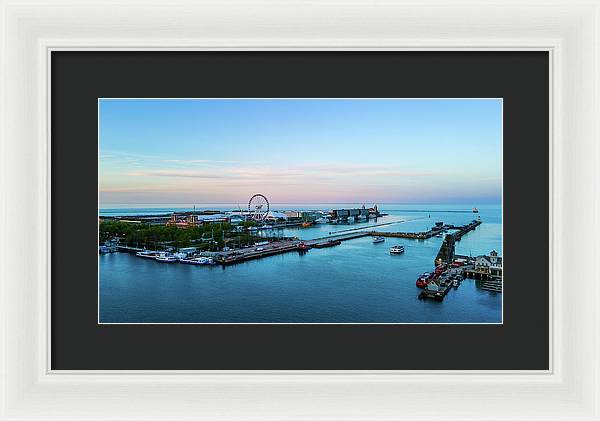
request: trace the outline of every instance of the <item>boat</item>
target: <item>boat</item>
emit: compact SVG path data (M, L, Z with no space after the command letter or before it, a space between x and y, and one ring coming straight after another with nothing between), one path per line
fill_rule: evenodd
M405 251L403 246L397 245L390 248L390 254L401 254Z
M212 258L208 257L196 257L194 258L187 258L179 259L179 262L184 264L201 265L209 265L214 264L214 262Z
M162 263L173 263L178 261L177 257L169 253L165 252L160 252L159 254L155 256L155 260Z
M309 227L313 225L313 223L309 221L306 221L302 223L302 227Z
M152 258L154 259L156 257L157 253L153 251L144 250L136 253L136 256L141 257L148 258Z
M107 246L106 245L103 245L99 246L99 254L106 254L111 253L111 249Z
M377 236L379 237L375 237L372 242L375 243L380 243L385 241L385 238L381 236Z
M452 282L452 286L456 288L458 287L460 283L458 279L454 279Z
M425 288L425 287L432 276L429 272L425 272L418 278L416 282L416 286L419 288Z
M416 281L416 286L419 288L424 289L427 284L427 280L421 278Z
M323 248L336 246L341 244L341 241L339 240L329 240L329 241L322 243L317 243L313 245L313 247L318 248Z
M477 208L475 206L472 210L473 213L478 213L479 212Z
M306 251L310 249L312 247L302 242L298 244L298 250L302 251Z

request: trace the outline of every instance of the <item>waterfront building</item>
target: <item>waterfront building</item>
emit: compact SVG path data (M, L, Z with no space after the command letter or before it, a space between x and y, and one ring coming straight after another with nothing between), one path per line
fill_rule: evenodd
M169 226L186 227L191 226L195 226L199 224L198 215L194 214L173 212L170 218L165 224Z
M195 247L187 247L183 248L180 248L176 254L176 257L181 258L187 258L192 256L197 252L197 248Z
M235 213L226 214L229 221L232 225L237 225L245 221L246 219L243 215Z
M345 220L351 218L369 218L369 210L363 206L363 208L347 209L333 209L331 212L331 217L334 219L338 219Z
M486 255L478 256L475 261L475 271L493 276L502 276L502 257L494 250L492 250L489 256Z
M292 221L305 220L315 220L323 216L323 211L310 210L304 211L294 211L288 210L281 213L285 218Z
M211 211L205 211L201 214L186 212L173 212L165 225L173 225L180 228L194 227L195 226L205 224L230 222L231 216L220 213L215 213Z
M285 212L269 211L265 219L271 221L284 221L288 220L288 216Z

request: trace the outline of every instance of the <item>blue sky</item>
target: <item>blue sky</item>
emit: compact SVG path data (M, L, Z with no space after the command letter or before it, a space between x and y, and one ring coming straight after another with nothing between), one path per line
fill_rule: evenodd
M102 208L111 204L189 204L242 202L258 191L267 195L273 203L501 203L502 133L502 102L496 99L430 100L298 100L100 99L99 103L100 141L100 201Z

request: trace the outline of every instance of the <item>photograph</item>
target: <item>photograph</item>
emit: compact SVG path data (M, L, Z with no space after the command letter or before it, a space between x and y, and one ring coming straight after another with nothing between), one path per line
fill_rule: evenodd
M503 98L98 98L98 324L503 324Z

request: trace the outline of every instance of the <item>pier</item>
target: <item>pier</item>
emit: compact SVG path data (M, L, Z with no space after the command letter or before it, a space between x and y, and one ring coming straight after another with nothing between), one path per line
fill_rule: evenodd
M449 263L453 261L455 257L455 237L452 235L446 235L444 239L436 257L434 261L434 265L437 266L444 263Z
M389 232L375 231L371 231L370 234L374 236L388 237L395 238L401 238L422 240L430 238L440 232L438 231L432 231L412 233L413 232Z
M461 240L462 237L469 232L474 230L481 224L481 220L475 220L470 223L463 226L446 225L447 229L453 229L458 231L446 235L433 264L437 266L444 263L451 263L455 258L455 243Z
M318 248L330 246L330 242L344 241L362 237L369 236L371 232L352 232L337 235L333 235L304 241L300 240L295 240L280 242L273 242L263 246L246 248L218 254L216 261L221 264L226 265L238 263L258 258L289 252L301 250L301 244L310 248L314 247Z
M244 249L240 249L229 252L217 253L215 260L218 263L224 265L228 265L278 254L293 251L297 251L300 241L295 239L294 241L275 242L259 247L251 247Z
M450 234L454 237L455 241L460 241L461 237L463 236L469 232L475 230L480 224L481 226L481 220L473 220L472 222L466 225L462 226L447 225L448 229L454 229L458 230L457 232Z
M119 252L120 251L132 253L135 253L143 251L147 251L147 249L122 245L118 245L116 246Z

